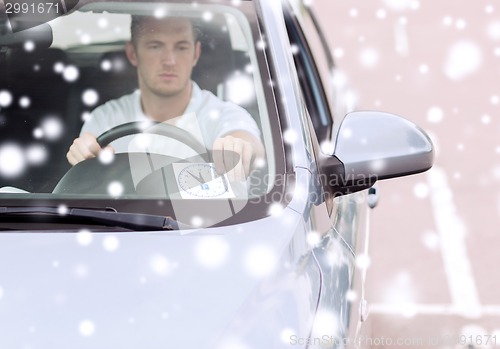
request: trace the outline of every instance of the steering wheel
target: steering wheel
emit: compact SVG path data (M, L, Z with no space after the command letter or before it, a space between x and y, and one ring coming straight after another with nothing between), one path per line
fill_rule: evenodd
M106 131L97 138L97 143L103 148L105 147L117 139L130 135L139 133L156 134L178 140L192 149L203 157L205 161L209 161L206 147L198 141L188 132L180 128L173 125L159 122L147 123L145 128L145 123L141 122L131 122L125 124L119 125L111 129Z
M109 164L104 164L96 158L88 159L79 163L71 168L62 178L53 190L53 193L73 193L104 194L108 192L110 183L118 181L122 184L125 193L135 193L135 187L131 172L130 164L129 153L120 153L115 155L114 160ZM155 134L176 139L192 149L198 154L195 158L202 157L204 161L210 162L209 155L207 149L188 132L178 127L168 124L156 122L158 123L148 124L145 128L143 122L132 122L117 126L101 134L97 139L98 144L103 148L115 140L130 135L140 133ZM146 154L150 157L156 157L158 163L171 163L180 160L171 156L156 154Z

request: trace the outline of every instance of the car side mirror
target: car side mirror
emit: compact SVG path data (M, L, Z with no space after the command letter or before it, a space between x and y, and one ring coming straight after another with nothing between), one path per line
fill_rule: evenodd
M334 153L329 156L322 156L321 162L322 174L326 175L326 186L335 196L365 189L374 184L378 180L393 178L424 172L432 167L434 156L433 145L427 134L415 124L401 117L388 113L372 111L358 111L346 115L336 135Z

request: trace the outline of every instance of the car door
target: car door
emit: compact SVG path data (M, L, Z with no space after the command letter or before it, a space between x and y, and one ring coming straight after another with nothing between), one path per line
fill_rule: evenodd
M342 347L346 344L355 340L357 325L360 321L365 308L363 285L365 269L357 270L356 264L357 251L364 251L365 214L366 206L365 202L366 192L326 198L325 202L312 208L312 228L323 237L322 242L315 251L323 276L323 287L318 312L319 317L335 318L338 326L333 333L328 333L330 347ZM295 67L298 75L304 107L309 117L309 129L314 156L318 162L323 155L328 155L336 135L336 130L346 112L353 107L348 100L339 100L333 84L335 69L328 47L312 11L304 6L295 7L291 5L285 19L287 30L293 49ZM313 332L311 343L320 342L325 334ZM318 179L325 180L326 174L321 173L320 166L316 166ZM317 328L323 327L320 323Z

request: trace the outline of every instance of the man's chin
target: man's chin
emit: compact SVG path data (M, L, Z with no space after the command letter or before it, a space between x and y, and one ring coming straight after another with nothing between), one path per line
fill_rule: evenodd
M166 98L173 97L180 95L181 91L180 89L168 88L158 88L153 91L157 96L158 96Z

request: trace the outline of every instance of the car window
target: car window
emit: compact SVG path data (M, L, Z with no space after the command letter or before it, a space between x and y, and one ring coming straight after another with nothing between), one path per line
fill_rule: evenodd
M256 8L252 1L239 2L206 0L197 2L196 7L183 1L147 3L141 2L80 2L77 10L48 23L50 37L13 42L0 35L0 180L0 197L5 200L37 200L81 203L96 199L101 207L122 205L145 212L159 211L158 202L195 200L204 205L213 200L241 199L248 200L270 194L274 189L274 176L283 169L284 156L275 137L280 137L279 124L272 87L267 83L270 79L266 56L259 44L262 40ZM202 124L198 116L187 111L176 125L200 143L206 142L209 127L215 135L239 127L259 137L264 147L264 158L253 166L253 170L243 189L229 179L214 172L214 158L207 147L202 155L193 146L194 142L183 142L182 132L169 133L171 128L162 131L150 129L148 124L135 125L156 132L168 132L168 137L180 140L175 146L161 140L159 135L134 135L125 151L82 162L72 168L65 156L74 139L79 136L83 125L97 117L97 109L107 105L106 113L116 107L111 102L128 95L133 102L140 86L137 70L129 60L124 48L130 39L131 14L136 16L184 18L191 22L201 46L201 54L193 69L191 78L203 93L209 92L225 103L206 114L217 126L209 122ZM234 113L244 110L246 116L233 119L221 112ZM201 183L208 176L214 180L215 187ZM141 208L135 208L126 202L145 202ZM118 177L114 178L107 173L110 167ZM118 147L120 139L112 141L111 146ZM198 103L207 103L207 93ZM154 207L147 207L149 200L155 201ZM184 50L176 42L175 50ZM192 163L199 167L187 170ZM77 171L76 176L66 176Z
M299 7L300 19L294 12L290 12L286 17L287 30L294 52L294 60L299 76L302 91L314 128L317 137L320 142L330 139L333 123L332 107L333 105L333 93L331 81L331 74L333 62L325 49L323 42L311 15L305 7Z

